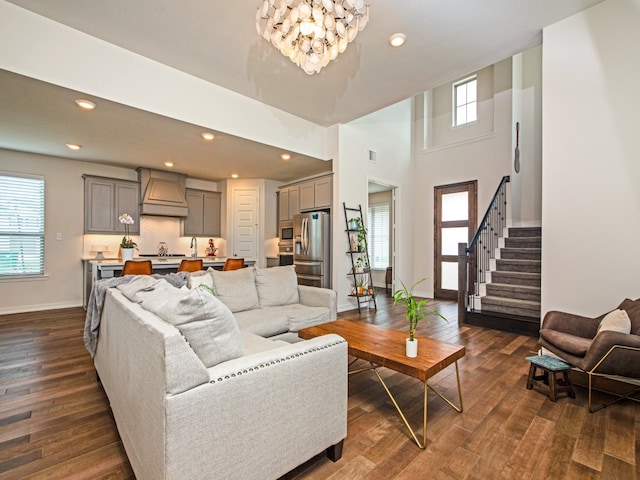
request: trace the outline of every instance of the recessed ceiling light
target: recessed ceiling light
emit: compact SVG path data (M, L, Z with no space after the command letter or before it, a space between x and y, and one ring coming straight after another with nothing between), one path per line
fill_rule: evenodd
M281 153L281 158L284 160L289 160L291 157L291 155L287 153L283 153L282 155Z
M405 42L406 38L405 34L401 33L395 33L389 38L389 42L392 47L398 47L402 46Z
M167 167L173 167L174 165L174 163L169 161L165 161L164 164Z
M201 135L204 140L209 141L213 140L215 137L216 136L212 133L208 132L205 132L201 134Z
M231 176L232 178L237 179L239 175L237 174L232 174Z
M81 108L87 110L92 110L96 107L95 103L85 99L78 99L74 102Z
M76 144L66 144L67 147L71 150L78 150L82 147L80 145Z

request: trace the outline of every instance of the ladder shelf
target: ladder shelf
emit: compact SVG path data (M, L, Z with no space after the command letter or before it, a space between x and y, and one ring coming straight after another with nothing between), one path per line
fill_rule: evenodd
M346 252L351 261L351 268L347 274L351 278L352 286L352 291L348 296L356 299L357 303L358 312L361 313L361 304L365 303L369 306L371 301L373 301L374 308L377 312L376 296L373 285L368 250L366 230L361 205L356 208L347 207L345 202L343 202L347 238L349 247Z

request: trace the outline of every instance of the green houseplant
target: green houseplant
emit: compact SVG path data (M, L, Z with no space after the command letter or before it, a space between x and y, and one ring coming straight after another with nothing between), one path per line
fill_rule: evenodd
M409 337L406 342L407 356L412 357L417 356L417 341L415 338L415 332L418 322L422 320L428 321L429 315L433 315L441 318L446 321L448 320L438 311L427 306L429 299L417 300L412 293L415 287L426 279L424 278L415 282L409 289L401 280L402 288L396 291L393 296L394 300L394 304L401 303L405 305L406 309L405 316L409 323Z
M362 219L358 217L354 217L349 220L349 229L357 232L357 251L361 252L365 251L365 244L367 236L367 231L363 224Z

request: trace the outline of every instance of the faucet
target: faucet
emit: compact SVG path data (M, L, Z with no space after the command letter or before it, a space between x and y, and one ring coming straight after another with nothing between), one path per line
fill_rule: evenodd
M191 240L190 248L194 249L193 250L193 252L191 256L195 258L196 256L197 258L197 239L194 235Z

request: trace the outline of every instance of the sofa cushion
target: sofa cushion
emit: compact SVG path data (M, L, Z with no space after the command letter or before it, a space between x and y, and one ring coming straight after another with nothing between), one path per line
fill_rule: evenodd
M598 332L607 331L613 331L625 334L629 334L631 330L631 323L626 310L616 309L606 315L602 320L598 328Z
M234 313L253 309L259 307L259 302L255 282L255 268L242 268L242 269L227 271L219 271L215 270L211 272L213 278L215 291L218 298Z
M179 289L172 286L164 280L142 276L126 284L119 287L125 297L169 323L173 324L181 333L206 367L210 367L222 362L242 356L244 352L238 326L233 315L225 305L209 292L199 288L191 289Z
M288 306L287 314L289 318L289 330L292 332L296 332L300 329L328 322L330 321L330 309L327 307L314 307L298 304Z
M629 317L631 325L631 333L635 335L640 335L640 299L634 300L629 299L625 299L618 307L618 309L625 310Z
M548 342L561 350L572 354L583 358L592 342L592 339L577 336L555 330L542 328L540 331L540 336Z
M281 266L269 268L258 268L255 270L256 274L256 286L260 304L261 307L279 306L299 303L298 287L297 278L294 266Z
M187 285L190 289L199 287L200 285L204 285L212 289L214 288L213 279L211 273L213 270L210 266L209 269L190 273L189 276Z
M288 331L290 325L286 307L265 307L265 308L249 310L235 313L236 320L240 330L248 332L265 337L270 337Z

